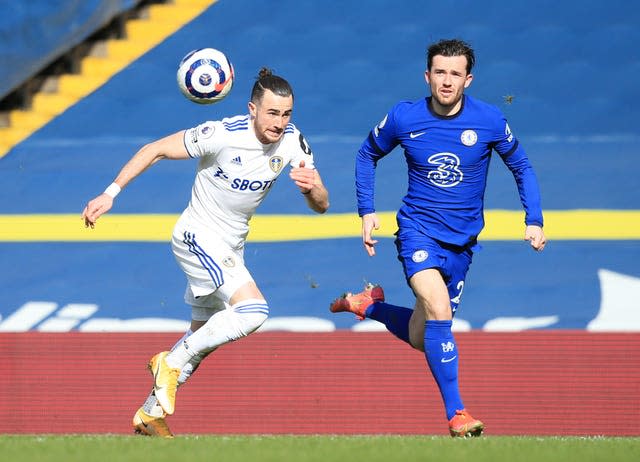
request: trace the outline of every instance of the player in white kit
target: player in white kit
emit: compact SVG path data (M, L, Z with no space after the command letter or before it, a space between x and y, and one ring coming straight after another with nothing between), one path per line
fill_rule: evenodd
M149 167L161 159L199 159L191 200L174 227L172 239L172 249L178 263L187 276L185 301L192 306L191 327L171 350L159 353L150 360L149 367L154 377L154 388L142 407L135 414L133 420L134 431L145 435L171 437L165 418L174 412L176 387L185 382L206 356L220 346L248 335L260 327L267 317L269 310L267 302L244 264L243 251L251 217L286 166L290 166L289 176L299 189L311 209L322 214L329 208L328 193L314 164L312 151L301 132L290 121L293 108L293 91L286 80L263 67L253 87L248 114L206 122L191 129L180 131L142 147L122 169L112 184L101 194L88 203L82 214L86 226L93 228L98 218L111 209L115 197L125 186Z

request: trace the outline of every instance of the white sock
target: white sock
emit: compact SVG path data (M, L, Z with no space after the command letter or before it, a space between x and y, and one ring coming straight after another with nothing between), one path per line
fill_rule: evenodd
M187 338L193 334L193 332L190 327L185 333L172 347L170 351L172 351L184 342Z
M200 328L187 339L174 351L167 356L167 362L174 367L183 367L190 358L198 354L217 348L222 345L248 335L260 327L267 317L269 310L266 301L262 299L249 299L238 303L229 308L216 313Z
M168 365L172 368L176 368L182 370L189 362L192 358L198 354L198 352L189 347L186 339L179 344L176 345L166 357L165 359Z
M164 411L158 403L156 397L152 389L152 391L145 402L142 407L144 412L152 416L157 417L161 417L164 415Z
M179 386L186 382L199 366L202 361L210 354L216 349L212 349L194 356L189 361L182 369L180 375L178 379L178 386Z

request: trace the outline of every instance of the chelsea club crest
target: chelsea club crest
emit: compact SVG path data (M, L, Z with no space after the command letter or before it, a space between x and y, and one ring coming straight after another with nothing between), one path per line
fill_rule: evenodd
M463 131L460 138L462 143L466 146L471 146L475 145L478 139L478 137L477 133L473 130L466 130L464 131Z

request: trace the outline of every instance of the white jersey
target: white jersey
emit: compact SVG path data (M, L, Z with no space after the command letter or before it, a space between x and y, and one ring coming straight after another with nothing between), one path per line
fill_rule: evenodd
M184 136L185 146L190 156L199 159L190 202L178 222L182 229L192 227L216 234L235 249L242 248L249 230L249 221L258 206L263 200L286 165L297 166L303 159L307 168L314 168L312 152L300 131L292 124L288 124L280 141L272 144L262 144L256 137L249 114L224 119L220 121L209 121L187 130Z

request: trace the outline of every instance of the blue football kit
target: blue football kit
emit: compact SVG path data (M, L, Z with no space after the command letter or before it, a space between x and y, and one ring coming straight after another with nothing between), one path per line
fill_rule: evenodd
M440 268L446 282L449 278L456 284L465 277L456 274L448 275L448 270L440 264L448 255L435 256L429 262L427 246L434 244L448 251L460 253L470 262L471 251L475 248L478 235L484 226L483 199L492 151L496 151L514 176L525 212L525 224L543 226L539 189L535 174L524 150L513 135L505 118L498 108L464 94L461 110L453 116L440 116L430 109L430 97L414 102L401 102L394 106L363 143L356 158L356 185L359 216L374 212L375 169L377 162L399 145L403 149L408 168L408 189L397 215L398 230L396 243L407 279L418 271L431 267ZM457 295L455 287L450 297L455 299ZM414 249L407 243L417 241Z
M453 316L459 304L467 272L477 245L477 238L484 226L483 201L491 155L495 150L514 176L525 213L525 224L543 226L543 219L537 178L525 152L512 132L504 116L498 108L463 94L461 109L453 116L441 116L432 111L429 97L413 102L400 102L393 107L363 142L356 158L356 186L359 216L374 213L375 170L378 161L399 146L403 149L408 169L408 188L396 217L398 227L395 242L407 282L417 272L431 268L438 268L447 286ZM442 395L448 420L464 409L458 386L458 355L456 343L451 330L452 321L428 319L425 324L424 341L425 356ZM367 308L366 317L384 323L390 332L409 344L409 323L413 310L378 301Z
M473 243L484 226L483 211L483 199L491 153L495 150L515 177L525 212L525 223L543 226L543 220L536 177L524 150L519 144L499 109L466 95L462 99L462 108L457 114L447 117L437 115L430 109L429 98L413 102L402 102L396 105L372 131L361 147L356 159L356 178L359 216L375 211L373 189L376 162L400 145L403 149L408 167L408 190L398 214L399 227L412 226L439 241L454 245L463 246Z

